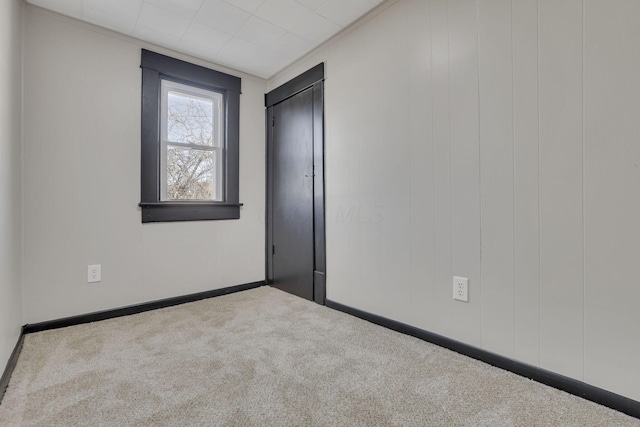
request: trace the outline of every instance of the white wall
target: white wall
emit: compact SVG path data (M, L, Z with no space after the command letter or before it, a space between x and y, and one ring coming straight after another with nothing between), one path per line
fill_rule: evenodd
M21 276L21 164L21 150L22 62L21 4L19 0L1 0L0 5L0 95L0 159L0 371L1 373L17 341L22 323Z
M640 400L640 340L636 339L640 316L640 280L636 272L640 253L640 47L640 2L633 0L404 0L388 2L360 27L339 36L269 81L270 90L319 62L326 61L327 298L341 303L395 319ZM452 302L452 275L470 278L470 303Z
M27 5L25 27L24 164L24 255L23 290L25 305L24 322L30 323L251 282L264 280L264 96L266 81L237 73L242 78L240 149L240 198L244 205L240 220L147 224L141 224L140 202L140 121L141 89L140 48L147 46L135 40ZM102 283L87 284L87 264L102 264ZM181 55L179 58L228 72L224 69Z

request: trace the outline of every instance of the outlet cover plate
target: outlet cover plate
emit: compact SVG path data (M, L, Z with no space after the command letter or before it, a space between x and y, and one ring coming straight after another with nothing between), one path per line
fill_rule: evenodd
M456 300L465 302L469 302L468 285L468 278L453 276L453 299Z
M88 265L88 271L87 282L89 283L100 282L101 280L101 267L100 263L95 265Z

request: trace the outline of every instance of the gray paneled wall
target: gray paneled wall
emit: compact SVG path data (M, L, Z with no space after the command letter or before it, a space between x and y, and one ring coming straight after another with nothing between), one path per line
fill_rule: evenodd
M585 3L584 23L584 86L584 164L583 168L584 264L584 285L581 290L584 294L584 376L606 388L618 388L640 400L640 374L637 368L640 357L640 344L638 338L640 287L640 279L637 274L640 257L640 31L638 24L640 13L640 2L631 0L610 2L593 0Z
M582 34L582 2L576 0L558 2L540 1L538 13L539 82L540 255L540 365L579 378L583 373L583 321L584 315L583 292L584 277L583 254L583 132L582 59L583 55Z
M21 109L22 105L21 96L22 81L21 72L22 55L21 34L21 4L19 0L0 1L0 91L1 95L0 100L0 377L17 341L22 323L21 274L21 254L22 250L21 237L22 226L21 215L21 197L22 193L21 178Z
M527 363L538 365L540 361L539 347L540 335L540 263L539 204L540 200L539 187L539 125L538 78L538 6L536 1L520 0L512 3L511 17L513 68L513 113L514 233L514 349L516 358Z
M513 357L515 354L515 341L503 337L515 337L515 286L504 286L515 283L515 250L515 211L514 188L516 182L514 160L513 44L511 18L511 0L491 1L478 10L478 60L479 64L480 164L481 219L482 259L481 270L482 300L491 309L482 311L482 342L485 349Z
M640 400L640 341L635 338L640 320L640 279L635 275L640 254L640 77L640 2L633 0L402 0L388 2L358 25L272 79L268 86L274 87L319 61L326 61L327 233L327 298L414 325ZM452 302L452 275L470 278L470 303Z

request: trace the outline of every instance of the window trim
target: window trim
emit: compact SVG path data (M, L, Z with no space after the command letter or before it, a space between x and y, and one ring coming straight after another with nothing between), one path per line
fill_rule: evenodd
M141 55L142 81L141 151L141 195L142 223L156 222L240 219L239 187L239 101L241 86L240 78L143 49ZM223 150L226 154L225 175L223 193L226 199L222 202L208 201L161 201L161 83L162 79L221 93L225 102L223 108L226 134L223 143Z

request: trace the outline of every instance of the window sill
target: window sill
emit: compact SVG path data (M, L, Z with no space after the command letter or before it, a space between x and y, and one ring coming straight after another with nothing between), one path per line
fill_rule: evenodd
M238 219L240 218L240 209L243 204L230 204L210 202L142 202L138 204L142 209L142 223L155 222L196 221Z

